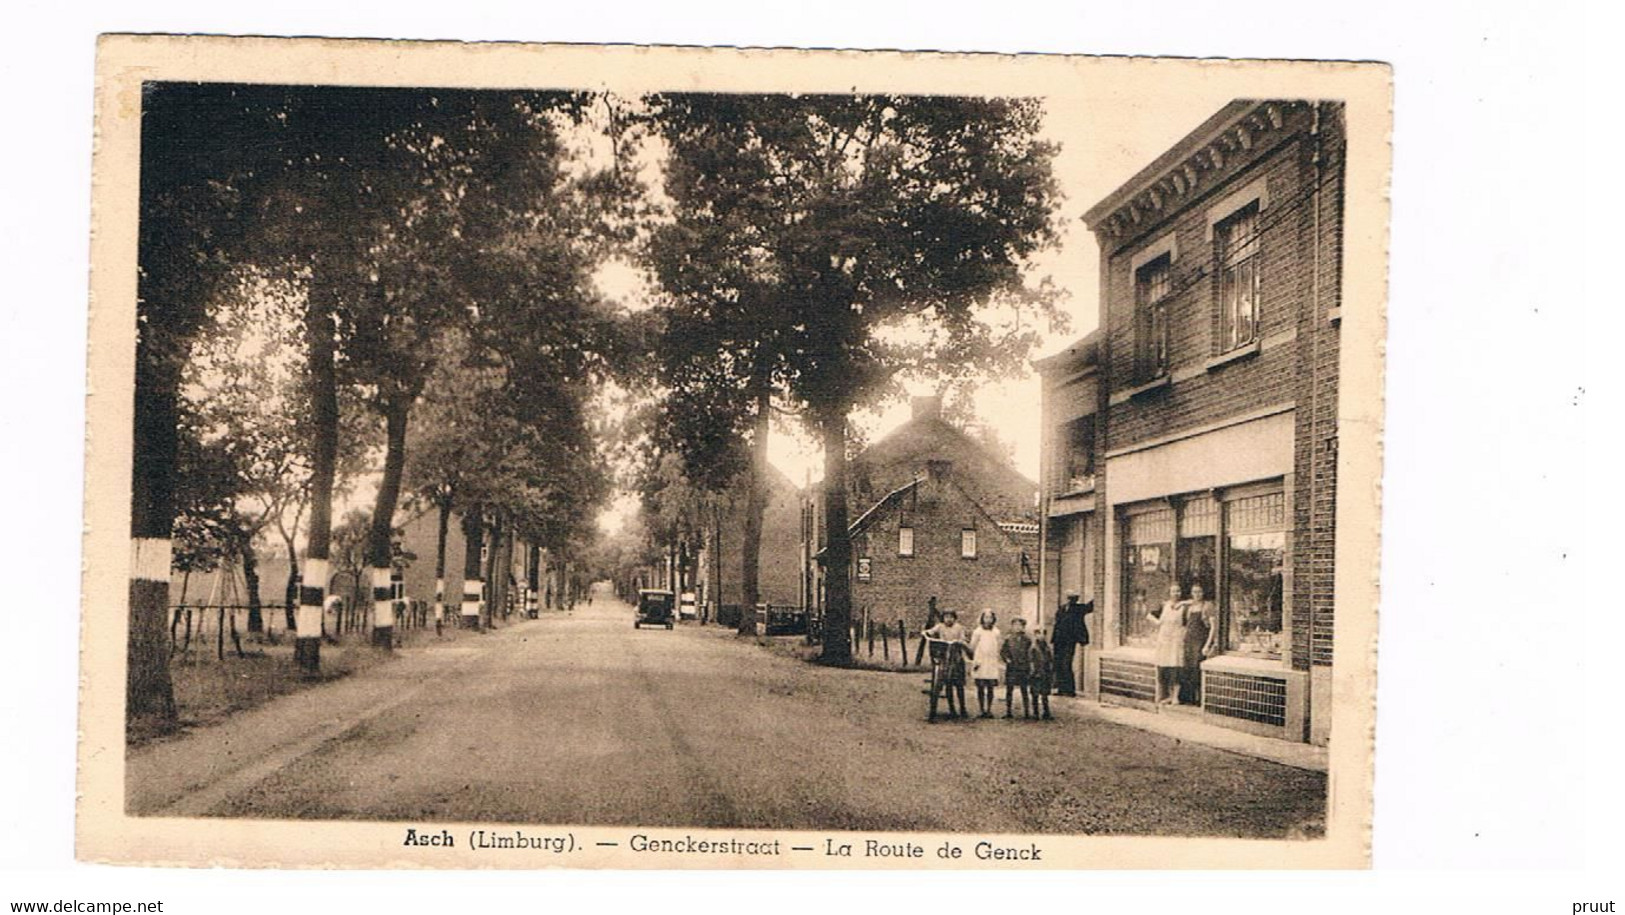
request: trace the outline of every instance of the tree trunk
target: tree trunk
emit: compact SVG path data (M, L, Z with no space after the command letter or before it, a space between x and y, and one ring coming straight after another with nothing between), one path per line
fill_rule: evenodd
M846 479L846 420L845 415L833 410L820 423L824 448L824 481L826 543L825 550L825 600L822 659L827 664L844 665L851 663L851 632L850 543L848 533Z
M307 332L309 351L309 378L313 419L312 475L310 485L310 526L296 621L295 659L299 667L309 675L320 670L320 646L323 624L323 608L330 566L332 498L336 465L339 412L338 408L335 345L336 324L333 310L324 300L326 296L319 277L311 293L315 299L307 310Z
M131 536L132 549L128 599L126 722L143 721L162 729L172 727L177 715L169 669L168 610L176 457L178 446L177 369L156 350L150 329L138 337L134 405Z
M712 565L713 588L714 592L712 612L712 619L720 622L723 598L722 557L723 553L721 507L720 500L714 500L712 506L712 518L713 526L711 542L713 560Z
M753 381L755 408L751 445L752 453L748 475L747 497L741 544L742 567L741 572L742 606L738 631L742 636L755 634L755 608L761 601L759 578L760 540L765 509L768 467L768 441L770 429L770 390L767 377L761 376Z
M386 425L386 447L384 469L376 499L365 551L367 565L371 568L372 590L372 647L392 651L394 632L394 600L392 580L393 517L400 497L405 455L405 441L411 398L405 394L397 394L388 398L384 405Z
M527 569L527 616L533 618L539 616L538 593L540 587L541 561L541 552L539 544L532 542L528 546Z
M501 514L497 513L493 517L490 527L485 575L487 599L484 621L487 628L494 628L498 602L503 591L500 567L498 563L503 535Z
M251 538L246 538L240 550L248 608L247 630L252 634L264 633L264 624L259 589L259 581L257 557Z
M434 618L437 634L441 631L444 618L444 582L449 522L452 504L450 498L443 498L438 501L437 545L436 549L435 580Z
M463 514L462 527L465 540L464 577L462 601L460 611L460 627L466 629L480 629L480 604L483 598L482 591L481 549L484 539L482 508L476 504Z
M285 614L285 630L291 633L296 631L296 609L298 605L301 567L298 558L296 546L291 536L285 539L288 554L289 570L285 588L284 602Z

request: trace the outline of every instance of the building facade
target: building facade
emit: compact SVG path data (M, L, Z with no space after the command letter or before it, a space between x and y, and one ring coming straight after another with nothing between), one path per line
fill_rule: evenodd
M853 617L894 626L901 620L912 633L926 624L929 598L935 597L939 608L956 610L966 622L982 609L992 609L1003 619L1015 615L1031 616L1036 607L1038 543L1035 485L995 451L943 418L940 397L914 397L911 420L853 458L848 468ZM823 547L822 514L817 491L808 502L805 529L810 532L811 580L808 587L816 610L821 610L821 568L817 560Z
M801 492L780 470L768 465L758 556L758 594L760 602L777 606L799 606L801 599L800 541L801 537ZM712 526L699 555L697 582L699 600L717 613L718 605L741 605L743 598L742 586L743 551L742 532L745 526L746 486L741 483L731 489L728 497L717 507ZM714 557L721 555L720 568L714 564Z
M1038 366L1044 381L1045 597L1049 602L1072 591L1095 599L1094 644L1079 658L1084 694L1109 702L1150 703L1155 689L1153 612L1174 585L1187 597L1197 584L1215 603L1213 650L1200 663L1200 685L1188 709L1213 723L1287 739L1326 743L1330 719L1344 135L1341 104L1291 101L1239 101L1228 105L1085 215L1102 249L1101 312L1098 332Z

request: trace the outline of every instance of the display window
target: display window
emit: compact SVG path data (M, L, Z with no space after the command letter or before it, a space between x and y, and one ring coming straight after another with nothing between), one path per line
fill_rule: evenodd
M1147 617L1165 601L1170 584L1178 584L1181 596L1190 597L1195 584L1217 605L1220 636L1215 647L1220 651L1270 659L1282 659L1286 644L1285 605L1290 539L1285 494L1277 483L1204 493L1181 495L1120 509L1121 579L1120 629L1125 646L1152 647L1156 625Z
M1123 616L1121 623L1124 643L1132 646L1150 647L1154 638L1154 625L1148 615L1159 607L1175 575L1174 553L1175 513L1171 507L1149 507L1125 513L1123 519Z
M1283 657L1285 571L1288 546L1287 517L1284 494L1278 492L1235 499L1225 504L1227 535L1223 608L1226 624L1225 648L1241 654L1274 659Z

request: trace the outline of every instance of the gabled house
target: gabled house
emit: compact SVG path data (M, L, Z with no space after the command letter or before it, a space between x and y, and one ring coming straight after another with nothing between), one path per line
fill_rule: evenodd
M918 397L913 399L911 420L855 457L848 468L854 618L895 625L900 619L914 632L926 622L928 598L936 597L939 609L955 609L967 623L983 608L994 609L1001 618L1031 613L1036 604L1038 533L1034 485L997 452L942 418L940 397ZM815 497L809 504L814 580L811 590L815 606L821 603L822 513Z

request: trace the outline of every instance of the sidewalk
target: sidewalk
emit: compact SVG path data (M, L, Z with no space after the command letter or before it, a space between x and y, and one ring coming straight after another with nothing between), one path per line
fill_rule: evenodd
M1328 772L1328 750L1324 747L1250 734L1206 723L1194 712L1158 712L1123 706L1107 705L1085 697L1055 697L1050 698L1057 717L1092 718L1245 756L1309 771L1324 773Z
M1052 711L1061 719L1093 719L1261 760L1324 774L1328 772L1328 750L1324 747L1250 734L1206 723L1196 711L1151 711L1125 706L1106 705L1090 698L1051 696ZM811 663L817 652L816 646L807 646L798 638L773 638L758 636L755 643L772 653ZM929 682L929 667L882 666L877 659L862 659L851 669L890 673L914 674ZM718 629L719 634L732 636L732 630Z

